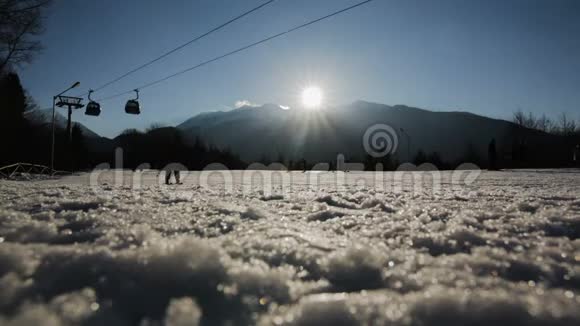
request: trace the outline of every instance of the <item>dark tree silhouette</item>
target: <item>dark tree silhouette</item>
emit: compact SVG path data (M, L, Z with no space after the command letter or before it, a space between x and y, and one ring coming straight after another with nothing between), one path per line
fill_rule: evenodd
M227 151L206 146L199 138L191 145L186 143L181 133L177 128L171 127L161 127L163 128L151 129L145 133L132 129L124 131L119 137L115 138L115 146L122 148L123 152L124 167L134 169L138 167L142 164L149 163L153 169L164 169L168 164L177 163L183 165L191 170L200 170L213 163L220 163L231 169L239 169L245 167L245 164L236 156ZM109 155L111 165L114 165L114 154L112 151Z
M438 169L445 170L451 168L450 164L449 164L442 159L440 154L437 152L432 152L432 153L428 155L427 159L428 163L430 163L437 167Z
M555 134L556 135L569 136L580 133L579 125L576 121L572 119L565 113L561 113L557 120L552 120L544 114L537 118L532 112L524 113L521 109L513 113L512 122L517 125L525 128L538 130L547 133Z
M497 155L496 140L492 139L489 144L488 147L488 169L491 170L496 170L498 169L497 164Z
M28 143L25 131L26 123L23 115L29 103L25 92L20 82L19 76L13 73L9 73L0 79L0 142L2 148L3 154L0 160L2 164L13 163L21 159L24 148Z
M425 153L422 149L419 149L413 160L413 164L418 165L420 165L424 163L427 163L428 161L427 155Z
M577 130L577 126L575 121L572 119L570 119L566 113L562 113L559 118L558 125L558 130L560 134L566 136L570 136L575 134Z
M23 115L28 106L28 100L24 89L21 84L19 76L14 73L9 73L0 80L0 103L2 106L2 122L5 124L12 124L19 121L24 121Z
M88 168L89 160L89 151L86 145L85 137L79 124L75 123L72 129L71 152L72 157L71 159L72 167L71 165L73 171L84 170Z
M532 112L528 112L527 116L521 109L515 112L514 112L512 121L516 124L526 128L532 129L536 129L538 126L538 120Z
M459 164L466 163L471 163L476 165L480 167L483 167L484 160L481 157L479 152L477 151L475 146L471 143L469 143L466 148L462 159L458 162Z
M365 171L392 171L396 169L397 165L392 155L388 154L384 156L376 158L372 156L367 154L364 159L364 165Z
M34 38L42 33L43 29L42 25L43 21L42 11L50 4L51 0L0 0L0 74L4 73L11 67L30 62L33 56L41 50L41 43Z
M544 132L549 133L555 132L554 131L555 127L556 127L553 121L544 114L542 114L542 115L537 121L537 129Z

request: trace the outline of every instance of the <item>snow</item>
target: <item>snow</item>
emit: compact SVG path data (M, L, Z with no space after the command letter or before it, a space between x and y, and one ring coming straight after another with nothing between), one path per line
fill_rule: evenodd
M0 325L212 325L216 324L303 325L373 325L382 324L405 325L578 325L580 316L580 170L520 171L484 172L476 178L465 177L459 185L453 172L440 172L441 184L436 187L391 173L288 173L288 178L264 178L273 184L248 186L241 171L232 172L231 178L213 177L201 183L199 172L183 175L185 185L161 186L156 172L101 171L96 185L87 174L44 180L0 181ZM292 181L288 186L278 184L284 179Z
M202 313L199 307L194 300L188 297L178 299L172 299L167 309L165 320L165 325L170 326L195 326L199 325L200 318Z

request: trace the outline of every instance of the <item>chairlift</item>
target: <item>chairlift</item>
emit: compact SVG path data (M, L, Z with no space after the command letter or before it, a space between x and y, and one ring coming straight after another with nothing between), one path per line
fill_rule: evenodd
M125 108L125 112L128 114L133 114L137 115L141 113L140 109L140 105L138 101L139 97L139 90L137 89L133 90L136 92L137 96L136 98L131 100L127 101Z
M90 102L87 104L85 114L91 116L99 116L101 112L101 108L100 104L96 102L91 99L91 94L95 91L91 90L90 89L88 96L88 98Z

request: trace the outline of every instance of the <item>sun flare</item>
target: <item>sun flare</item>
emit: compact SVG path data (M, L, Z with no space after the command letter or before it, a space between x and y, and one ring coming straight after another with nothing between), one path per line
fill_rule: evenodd
M323 101L323 95L322 91L319 87L315 86L311 86L306 88L305 88L302 93L302 102L303 104L306 108L315 109L320 107Z

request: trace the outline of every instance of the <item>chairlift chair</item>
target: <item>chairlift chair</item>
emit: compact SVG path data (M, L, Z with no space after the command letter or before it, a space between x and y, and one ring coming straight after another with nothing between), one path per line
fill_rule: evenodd
M96 102L91 99L91 94L95 91L91 90L89 92L88 98L90 102L87 104L85 114L91 116L99 116L101 112L101 108L100 104Z
M128 114L133 114L137 115L141 113L140 109L140 105L138 101L139 97L139 91L137 88L135 91L137 95L138 96L134 99L127 101L125 108L125 112Z

